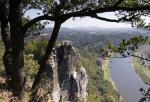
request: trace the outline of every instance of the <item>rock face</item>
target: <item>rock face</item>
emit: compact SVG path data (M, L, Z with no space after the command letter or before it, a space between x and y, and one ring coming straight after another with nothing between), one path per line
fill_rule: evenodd
M51 55L49 60L47 63L47 67L48 71L45 73L50 72L47 76L48 79L51 86L50 88L45 88L52 90L48 92L50 94L46 95L46 91L42 96L47 96L47 101L50 102L87 102L87 86L88 80L85 68L81 65L78 72L77 71L77 64L80 58L79 53L78 55L75 49L76 48L73 48L71 42L65 42L67 41L63 42L54 49L52 54ZM42 90L48 91L46 90L41 88L39 93L41 93L41 89ZM46 100L45 100L41 102L46 102ZM43 98L39 99L42 100L42 99Z

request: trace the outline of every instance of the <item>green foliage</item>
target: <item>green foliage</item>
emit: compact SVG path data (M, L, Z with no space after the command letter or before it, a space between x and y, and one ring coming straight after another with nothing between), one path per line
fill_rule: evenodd
M138 58L132 57L133 61L133 65L136 72L146 84L150 85L150 70L148 65L141 65L140 63L140 59ZM142 87L139 91L141 92L142 96L140 100L138 101L141 102L149 102L150 100L150 88L149 88L146 90L145 91ZM135 53L138 54L140 53Z
M107 94L103 95L103 97L102 102L115 102L114 98L111 96Z
M148 66L146 65L141 65L140 63L140 59L138 58L133 57L132 60L133 58L133 63L135 70L144 82L150 85L150 70Z
M109 100L111 102L120 102L119 96L120 97L110 82L104 79L104 74L103 70L100 70L96 62L98 57L96 53L94 52L92 53L86 52L83 50L79 49L77 50L81 57L80 61L78 61L77 66L77 71L79 71L79 69L81 66L82 65L86 68L88 76L88 101L91 102L107 102ZM26 70L28 77L32 79L35 74L36 72L37 74L37 69L39 65L38 65L36 60L34 58L34 60L32 59L36 56L33 54L38 53L39 53L40 56L42 56L42 51L39 49L43 49L44 51L45 47L43 46L47 45L45 39L35 39L27 43L26 46L25 54L26 52L25 59Z
M39 66L38 62L36 61L38 60L33 60L33 54L27 54L29 55L25 55L25 64L24 68L25 66L25 71L27 76L29 79L33 79L37 73Z
M0 41L0 73L3 73L4 71L4 67L2 57L3 59L4 50L4 46L1 40Z
M138 101L141 102L149 102L150 100L150 88L149 88L146 90L145 90L142 88L141 87L139 91L142 93L142 98Z
M44 38L42 39L38 38L40 39L36 38L38 39L34 39L32 40L27 42L25 46L25 54L33 54L34 55L33 58L34 59L39 61L41 57L45 54L45 50L47 46L48 42L48 40Z
M103 48L100 50L103 55L104 56L108 56L109 58L112 54L113 53L119 53L123 55L124 55L124 51L125 52L128 54L126 56L132 55L134 51L138 49L139 46L145 44L147 42L148 38L149 37L135 36L129 39L128 40L124 39L119 43L119 46L115 46L113 43L109 43L108 42L107 47Z
M140 29L150 30L150 22L144 21L146 20L141 18L136 22L135 23L135 27L139 28Z
M27 76L29 79L33 79L37 73L39 66L38 61L40 61L41 57L44 55L45 51L48 41L49 40L42 38L44 39L38 38L34 38L36 39L29 40L29 41L25 43L25 57L24 55L25 59L25 71L27 75Z
M84 13L85 11L85 13L91 10L100 9L100 8L109 7L111 6L112 7L119 1L117 0L23 0L23 6L26 12L26 10L34 9L37 9L42 11L42 13L51 15L55 15L56 11L59 9L61 9L60 12L56 12L59 14L64 14L73 12L82 11ZM119 6L123 7L127 7L140 6L147 5L149 4L148 0L143 0L139 2L139 0L124 0ZM125 15L130 16L126 11L126 15L125 13L123 14L119 14L122 16L127 16ZM132 13L130 14L134 14L134 15L136 14Z
M24 55L25 59L25 71L27 75L27 76L29 79L33 79L37 73L39 66L38 61L40 61L41 57L44 55L45 51L48 41L49 40L42 38L44 39L39 38L35 38L35 39L29 41L25 43L25 57Z
M88 101L91 102L120 102L120 97L119 95L112 85L112 83L104 78L104 74L105 74L103 70L99 69L96 62L98 57L98 56L94 51L91 53L85 51L80 49L77 49L78 53L80 53L81 59L77 64L77 70L78 72L81 65L81 63L86 68L88 75ZM25 56L25 67L26 73L28 77L29 78L33 79L33 78L37 72L37 69L39 66L37 62L37 60L39 60L45 50L47 44L47 40L45 39L34 39L29 42L26 43ZM40 56L40 57L37 57L37 53Z
M134 36L136 37L133 37L128 40L123 39L122 41L119 45L119 47L118 47L116 52L118 52L123 53L123 52L128 50L132 51L136 51L134 50L138 49L138 47L146 42L148 38L146 37L138 36ZM128 48L128 46L129 46L129 47Z
M26 32L25 37L25 39L29 39L37 36L40 35L40 31L45 28L46 24L48 24L48 23L46 20L45 22L41 23L43 22L38 22L33 25L29 28L28 29ZM22 22L24 24L25 24L31 20L30 16L26 16L28 17L23 17Z
M126 50L130 51L134 51L133 52L137 49L138 49L139 46L145 44L143 43L147 43L146 42L148 38L149 37L147 37L137 36L133 37L128 40L123 39L121 43L119 45L121 46L118 47L118 51L116 51L122 53L124 51L128 51ZM128 46L129 46L129 47L128 48Z
M112 85L112 83L105 79L104 76L104 71L100 69L99 68L96 63L98 57L96 53L90 53L83 50L79 50L78 48L78 52L80 53L81 57L81 61L83 66L85 67L88 74L88 101L91 102L121 102L119 94L117 92Z

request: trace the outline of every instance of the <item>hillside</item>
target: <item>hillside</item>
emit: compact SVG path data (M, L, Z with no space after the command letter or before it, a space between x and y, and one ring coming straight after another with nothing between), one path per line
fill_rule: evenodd
M80 61L82 64L86 69L88 77L88 85L87 89L88 97L87 97L89 102L122 102L120 99L120 97L116 90L114 89L111 83L111 82L104 78L105 76L103 71L99 69L98 65L96 64L97 58L98 57L96 53L92 53L85 51L81 49L76 49L78 53L79 53L81 57ZM44 53L42 53L46 46L47 40L43 39L34 39L32 40L26 44L25 51L25 69L28 80L27 78L27 90L30 90L30 84L31 84L34 77L37 72L37 70L39 66L37 62L37 58L33 56L36 56L38 52L38 54L42 55ZM7 99L8 101L10 97L11 99L11 93L4 90L2 86L2 90L0 87L1 92L0 97L0 101L6 100ZM3 77L4 70L1 64L0 69L0 78L3 78L2 80L6 80ZM1 83L5 86L5 82ZM5 98L2 96L6 95L7 97ZM2 53L1 55L0 57L2 57ZM29 99L29 98L30 97L26 98ZM80 66L80 63L79 64Z
M150 31L143 30L139 29L131 28L121 28L115 29L109 28L107 29L95 27L91 27L83 28L85 27L82 27L78 28L62 28L59 33L60 33L58 39L60 40L58 41L68 40L72 41L74 45L75 46L80 48L84 48L86 50L93 50L97 52L99 52L99 49L109 42L111 42L116 45L123 39L128 39L134 36L140 35L145 36L146 36L150 37ZM43 30L42 29L40 37L50 38L50 33L52 30L52 28L47 28Z
M108 71L104 71L100 69L96 62L99 55L98 55L100 48L104 46L109 42L111 42L116 45L123 39L128 39L135 35L139 35L136 33L138 33L144 36L149 34L147 33L149 32L140 33L140 31L138 32L135 30L124 29L124 30L117 29L111 30L105 29L101 31L97 28L93 30L94 29L77 29L63 28L60 32L59 36L58 43L63 41L64 40L68 40L72 41L73 45L77 50L81 57L80 61L82 64L86 69L88 77L88 90L87 88L88 98L89 102L122 102L122 100L120 96L116 90L114 88L110 80L110 76ZM48 41L47 39L51 36L48 32L51 32L51 29L46 29L42 31L41 30L41 35L33 39L26 40L25 47L25 68L28 79L27 81L31 84L39 66L38 62L43 55ZM4 72L4 69L2 63L2 58L0 61L0 72L1 76ZM0 58L2 57L3 51L0 51ZM2 97L0 94L0 99L1 101ZM109 64L107 63L106 67ZM29 87L30 90L30 84L28 87Z

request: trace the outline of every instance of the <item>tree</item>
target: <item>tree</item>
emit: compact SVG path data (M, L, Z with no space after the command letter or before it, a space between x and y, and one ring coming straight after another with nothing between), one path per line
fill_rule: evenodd
M5 1L1 1L0 4L0 14L1 28L1 33L2 39L4 43L5 47L5 52L3 58L4 65L6 70L7 76L10 77L11 73L10 69L11 67L11 47L10 32L9 31L10 27L9 29L8 14L8 0L3 0Z
M51 1L45 0L14 0L9 0L9 22L10 26L11 44L12 51L11 54L12 63L11 66L11 79L10 83L14 93L17 96L21 99L24 92L25 79L24 68L24 59L23 55L24 47L24 36L28 29L30 27L37 22L41 21L42 20L49 20L54 21L54 27L48 44L44 55L40 63L40 67L32 88L33 90L37 90L39 88L35 86L38 86L40 83L42 74L45 73L46 69L45 68L47 60L48 60L57 39L58 34L61 26L65 21L73 17L85 17L87 16L101 20L112 22L121 22L128 21L133 22L138 20L143 14L145 15L150 9L149 1L145 0L92 0L49 0ZM33 8L34 9L42 10L43 12L43 16L39 16L31 20L24 24L22 22L22 18L23 8L21 7L24 7L24 12ZM98 13L103 13L106 12L117 12L117 15L118 19L114 19L104 18L99 16ZM9 43L10 39L6 42Z
M89 16L93 18L96 18L100 20L103 20L111 22L117 22L128 21L132 22L134 19L138 19L140 16L140 12L138 16L137 12L139 12L136 10L141 10L148 9L148 3L147 5L143 0L142 4L137 2L131 1L132 2L122 0L116 1L99 1L99 2L95 0L91 1L86 0L84 1L75 1L71 0L70 2L66 1L64 1L54 2L54 5L51 5L53 9L50 9L51 16L55 18L55 24L51 39L49 41L46 52L44 56L39 70L38 75L35 80L33 85L33 89L35 87L40 80L40 74L44 73L44 67L43 69L44 63L48 59L48 55L51 53L53 46L54 48L54 43L51 43L56 41L57 35L60 28L59 26L68 19L72 17L82 17ZM118 15L120 16L122 16L117 19L112 19L100 17L96 14L98 13L109 12L113 12L115 11L119 11ZM139 6L143 4L145 4L144 6ZM63 21L58 21L56 20L61 20L60 19ZM136 3L137 5L136 7L135 5ZM134 5L135 7L131 7ZM71 13L69 12L72 11ZM62 17L63 19L61 19Z

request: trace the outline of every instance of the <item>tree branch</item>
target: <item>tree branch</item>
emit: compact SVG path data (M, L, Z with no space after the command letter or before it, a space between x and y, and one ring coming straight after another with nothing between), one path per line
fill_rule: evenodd
M68 0L60 0L60 4L56 6L55 14L57 14L61 13L61 10L65 5L67 1Z
M118 2L114 4L114 7L118 6L125 0L118 0Z
M121 56L117 57L108 57L111 58L123 58L132 57L130 56L142 59L148 61L150 61L150 59L144 58L143 57L132 54L133 55L122 57L124 56L119 57Z
M122 21L124 21L131 22L132 20L133 18L134 20L134 16L133 16L129 18L125 17L127 16L120 18L116 19L112 19L101 17L97 15L93 15L90 17L95 18L101 20L110 22L114 22L118 23Z
M102 17L95 15L96 16L92 16L90 17L94 18L105 21L112 22L117 22L117 23L121 21L123 19L110 19Z
M34 86L38 86L39 82L40 80L41 82L40 78L41 80L41 75L42 75L45 70L46 72L45 68L47 68L45 66L46 62L49 58L50 53L51 54L53 48L54 48L59 32L60 28L62 23L60 22L55 22L55 24L52 32L51 37L49 41L46 49L45 54L41 60L40 65L40 69L39 67L38 73L36 77L32 86L32 90L35 90L37 88Z
M122 10L120 11L137 11L140 10L140 11L144 10L142 11L146 10L150 10L150 6L148 5L144 5L146 6L132 7L120 7L116 6L118 7L110 6L106 7L93 10L81 11L83 10L75 12L62 15L62 17L69 17L67 18L76 17L81 17L90 16L94 14L106 12L111 12L118 11Z
M150 59L141 57L133 54L133 55L130 56L136 57L147 61L150 61Z
M116 6L118 7L111 6L103 8L101 8L93 10L89 10L83 11L83 10L71 13L60 15L60 17L64 19L68 19L72 17L83 17L87 16L96 15L98 13L108 12L119 11L119 10L124 11L131 11L146 10L150 10L150 6L148 5L144 6L134 7L120 7ZM28 28L37 22L43 20L48 20L55 21L57 19L58 21L57 17L45 15L41 16L38 17L33 19L27 23L23 26L23 31L26 32ZM111 22L118 22L121 20L116 21L118 20L113 20L105 18L100 17L96 17L96 18L100 18L99 19ZM119 0L117 4L121 3L123 0ZM65 4L64 2L63 6Z
M44 15L42 16L37 17L26 23L23 27L23 32L26 33L27 29L33 25L34 24L42 20L48 20L55 21L56 18L52 17L53 16Z
M60 3L59 8L62 9L65 5L67 1L68 0L60 0Z

